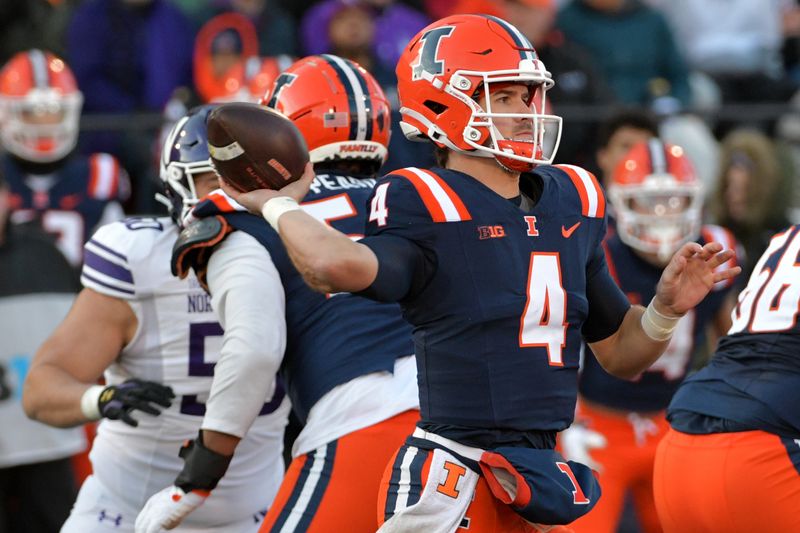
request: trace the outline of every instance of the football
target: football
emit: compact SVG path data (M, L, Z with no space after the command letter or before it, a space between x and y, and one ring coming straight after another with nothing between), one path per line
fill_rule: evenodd
M247 103L228 103L219 106L210 113L207 120L208 145L212 163L218 174L234 187L243 192L264 188L277 190L300 178L309 159L306 143L300 131L290 120L278 112L260 105Z

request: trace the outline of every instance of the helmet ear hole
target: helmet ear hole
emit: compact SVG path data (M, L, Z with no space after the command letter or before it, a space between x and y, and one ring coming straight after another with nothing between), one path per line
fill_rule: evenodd
M427 100L423 102L423 105L432 111L437 115L440 115L445 112L449 107L445 105L431 100Z

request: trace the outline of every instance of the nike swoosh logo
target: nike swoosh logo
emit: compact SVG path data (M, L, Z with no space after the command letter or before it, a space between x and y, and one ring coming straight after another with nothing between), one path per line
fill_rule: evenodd
M580 226L581 222L577 222L569 228L566 228L562 225L561 231L562 235L565 239L570 238L576 229Z

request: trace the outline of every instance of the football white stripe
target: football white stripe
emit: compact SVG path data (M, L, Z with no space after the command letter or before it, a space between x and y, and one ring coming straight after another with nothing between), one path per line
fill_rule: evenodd
M108 252L102 248L96 245L92 241L88 241L85 245L86 249L101 257L109 262L120 266L126 269L126 270L130 270L130 267L127 261L120 258Z
M401 475L398 483L397 498L394 511L395 514L399 513L407 507L408 500L410 489L411 476L410 467L419 450L418 448L412 446L407 449L405 454L401 463Z
M111 199L113 191L114 179L114 162L112 158L109 154L95 154L95 160L97 163L97 178L95 182L94 197L98 199Z
M664 150L664 146L658 139L651 139L648 143L649 150L654 174L661 174L667 172L666 157Z
M84 265L82 272L82 281L85 274L105 284L123 291L129 291L136 292L135 286L133 284L126 282L120 280L103 273L93 268Z
M461 221L462 219L455 205L450 197L444 189L439 184L435 179L426 172L414 167L410 167L409 170L419 177L431 192L444 213L446 222L454 222Z
M44 54L41 50L35 49L29 52L29 58L31 63L34 85L37 88L48 88L48 79L46 59Z
M332 55L325 55L327 59L337 64L345 74L353 92L357 111L357 135L356 140L366 140L367 119L366 114L365 95L358 81L357 75L351 66L339 57Z
M597 217L597 213L599 204L598 192L588 172L584 169L580 167L572 165L561 165L559 166L567 167L574 171L580 179L586 192L588 200L588 217Z
M300 495L294 506L291 510L288 518L281 529L279 533L293 533L310 502L311 497L316 487L320 480L321 474L324 467L327 453L327 444L316 449L314 460L304 484Z

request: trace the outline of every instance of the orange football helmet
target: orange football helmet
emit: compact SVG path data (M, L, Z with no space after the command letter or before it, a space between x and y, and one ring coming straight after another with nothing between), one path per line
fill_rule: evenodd
M680 146L666 144L655 138L635 145L617 165L608 188L608 195L615 212L618 233L623 242L635 249L648 254L657 254L661 260L667 260L681 245L697 238L701 228L701 213L704 196L702 187L691 163Z
M412 140L430 140L439 146L481 157L494 157L505 167L518 171L526 171L538 164L551 164L557 150L561 132L561 118L547 113L546 93L555 83L526 37L510 23L491 15L454 15L440 20L428 26L415 36L403 52L396 69L402 118L401 126L406 137ZM492 113L490 96L492 84L520 83L531 86L530 113ZM532 121L533 142L503 138L493 122L498 118L523 118ZM477 103L477 96L486 94L486 110Z
M272 87L265 95L260 103L277 110L291 119L304 135L309 149L311 163L333 160L356 159L374 161L379 167L387 158L390 133L390 106L382 89L373 76L355 62L330 54L305 57L296 62L279 76Z
M83 96L79 90L72 71L64 61L51 53L36 49L32 49L13 56L0 72L0 139L6 150L24 160L41 163L47 163L59 160L71 152L77 143Z
M255 103L260 101L263 96L271 87L280 74L293 64L294 60L291 56L285 55L278 56L259 58L254 62L249 62L246 66L245 78L247 81L247 96L246 101Z

